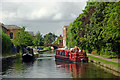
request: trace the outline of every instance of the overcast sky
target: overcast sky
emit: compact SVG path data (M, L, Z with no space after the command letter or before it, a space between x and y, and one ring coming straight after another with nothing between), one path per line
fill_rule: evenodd
M54 0L1 0L0 7L0 22L4 23L6 25L17 25L21 27L24 26L26 26L26 30L31 31L33 31L35 33L39 31L43 34L45 34L49 32L52 32L56 34L57 35L62 35L62 29L64 25L68 25L76 19L85 7L86 3L87 0Z

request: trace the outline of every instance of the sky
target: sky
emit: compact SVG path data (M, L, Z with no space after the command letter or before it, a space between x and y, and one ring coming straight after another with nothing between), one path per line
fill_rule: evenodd
M18 25L20 27L25 26L27 31L34 31L32 32L37 33L38 31L44 35L50 32L54 33L59 36L60 34L61 36L63 32L62 31L63 26L64 26L68 25L76 19L85 7L86 5L86 1L88 0L0 0L0 22L1 22L6 25Z

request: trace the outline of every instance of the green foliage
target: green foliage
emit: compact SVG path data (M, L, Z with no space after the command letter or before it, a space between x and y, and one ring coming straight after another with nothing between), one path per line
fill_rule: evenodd
M18 53L16 55L17 60L18 59L20 59L22 55Z
M10 36L5 33L1 30L0 31L0 35L2 35L2 52L3 54L6 53L10 52L12 44L11 46L11 43Z
M44 40L46 45L46 42L48 44L49 42L49 44L53 42L53 40L54 42L57 36L53 33L49 32L48 34L44 35Z
M13 42L15 45L16 46L23 46L21 45L26 46L32 46L34 44L32 42L33 38L26 30L25 32L25 27L24 27L19 31L21 32L17 32L16 37L13 41Z
M69 47L73 47L74 45L78 46L82 49L87 50L90 54L92 51L96 51L97 54L102 55L100 54L107 55L118 55L120 52L120 9L120 2L88 2L87 5L83 11L83 13L78 16L69 26L67 33L67 46Z
M58 35L56 42L55 40L54 44L59 44L59 41L60 37Z
M74 34L72 34L73 32L72 31L72 27L73 23L71 23L68 28L67 30L67 34L66 43L68 47L69 48L73 47L77 44L74 38Z
M39 33L41 32L38 32L33 40L34 47L35 46L43 46L44 44L44 40L41 34Z
M44 50L52 50L50 46L49 47L45 47Z

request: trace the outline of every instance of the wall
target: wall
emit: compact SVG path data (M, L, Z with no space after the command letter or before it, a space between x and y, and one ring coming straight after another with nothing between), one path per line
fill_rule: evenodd
M60 34L59 43L60 44L58 45L63 46L63 38Z
M20 32L20 29L10 29L12 30L8 30L8 34L9 36L11 31L13 34L13 39L16 38L16 34L19 30Z
M66 47L66 43L67 31L67 27L69 26L64 26L63 29L63 47Z

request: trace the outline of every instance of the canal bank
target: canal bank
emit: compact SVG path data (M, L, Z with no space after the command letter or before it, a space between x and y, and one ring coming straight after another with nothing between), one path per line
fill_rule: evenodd
M15 58L16 60L16 55L10 55L12 56L8 56L2 57L2 67L4 67L4 65L10 64L10 62L14 60Z
M99 66L104 69L111 73L112 73L117 76L120 76L120 62L118 60L105 58L100 56L98 56L91 54L87 54L89 58L89 62L91 62L96 65Z
M13 64L15 59L16 59L16 55L12 55L10 56L2 57L1 64L2 62L1 66L2 64L2 69L1 67L2 71L3 71L7 69L9 65L12 65Z

